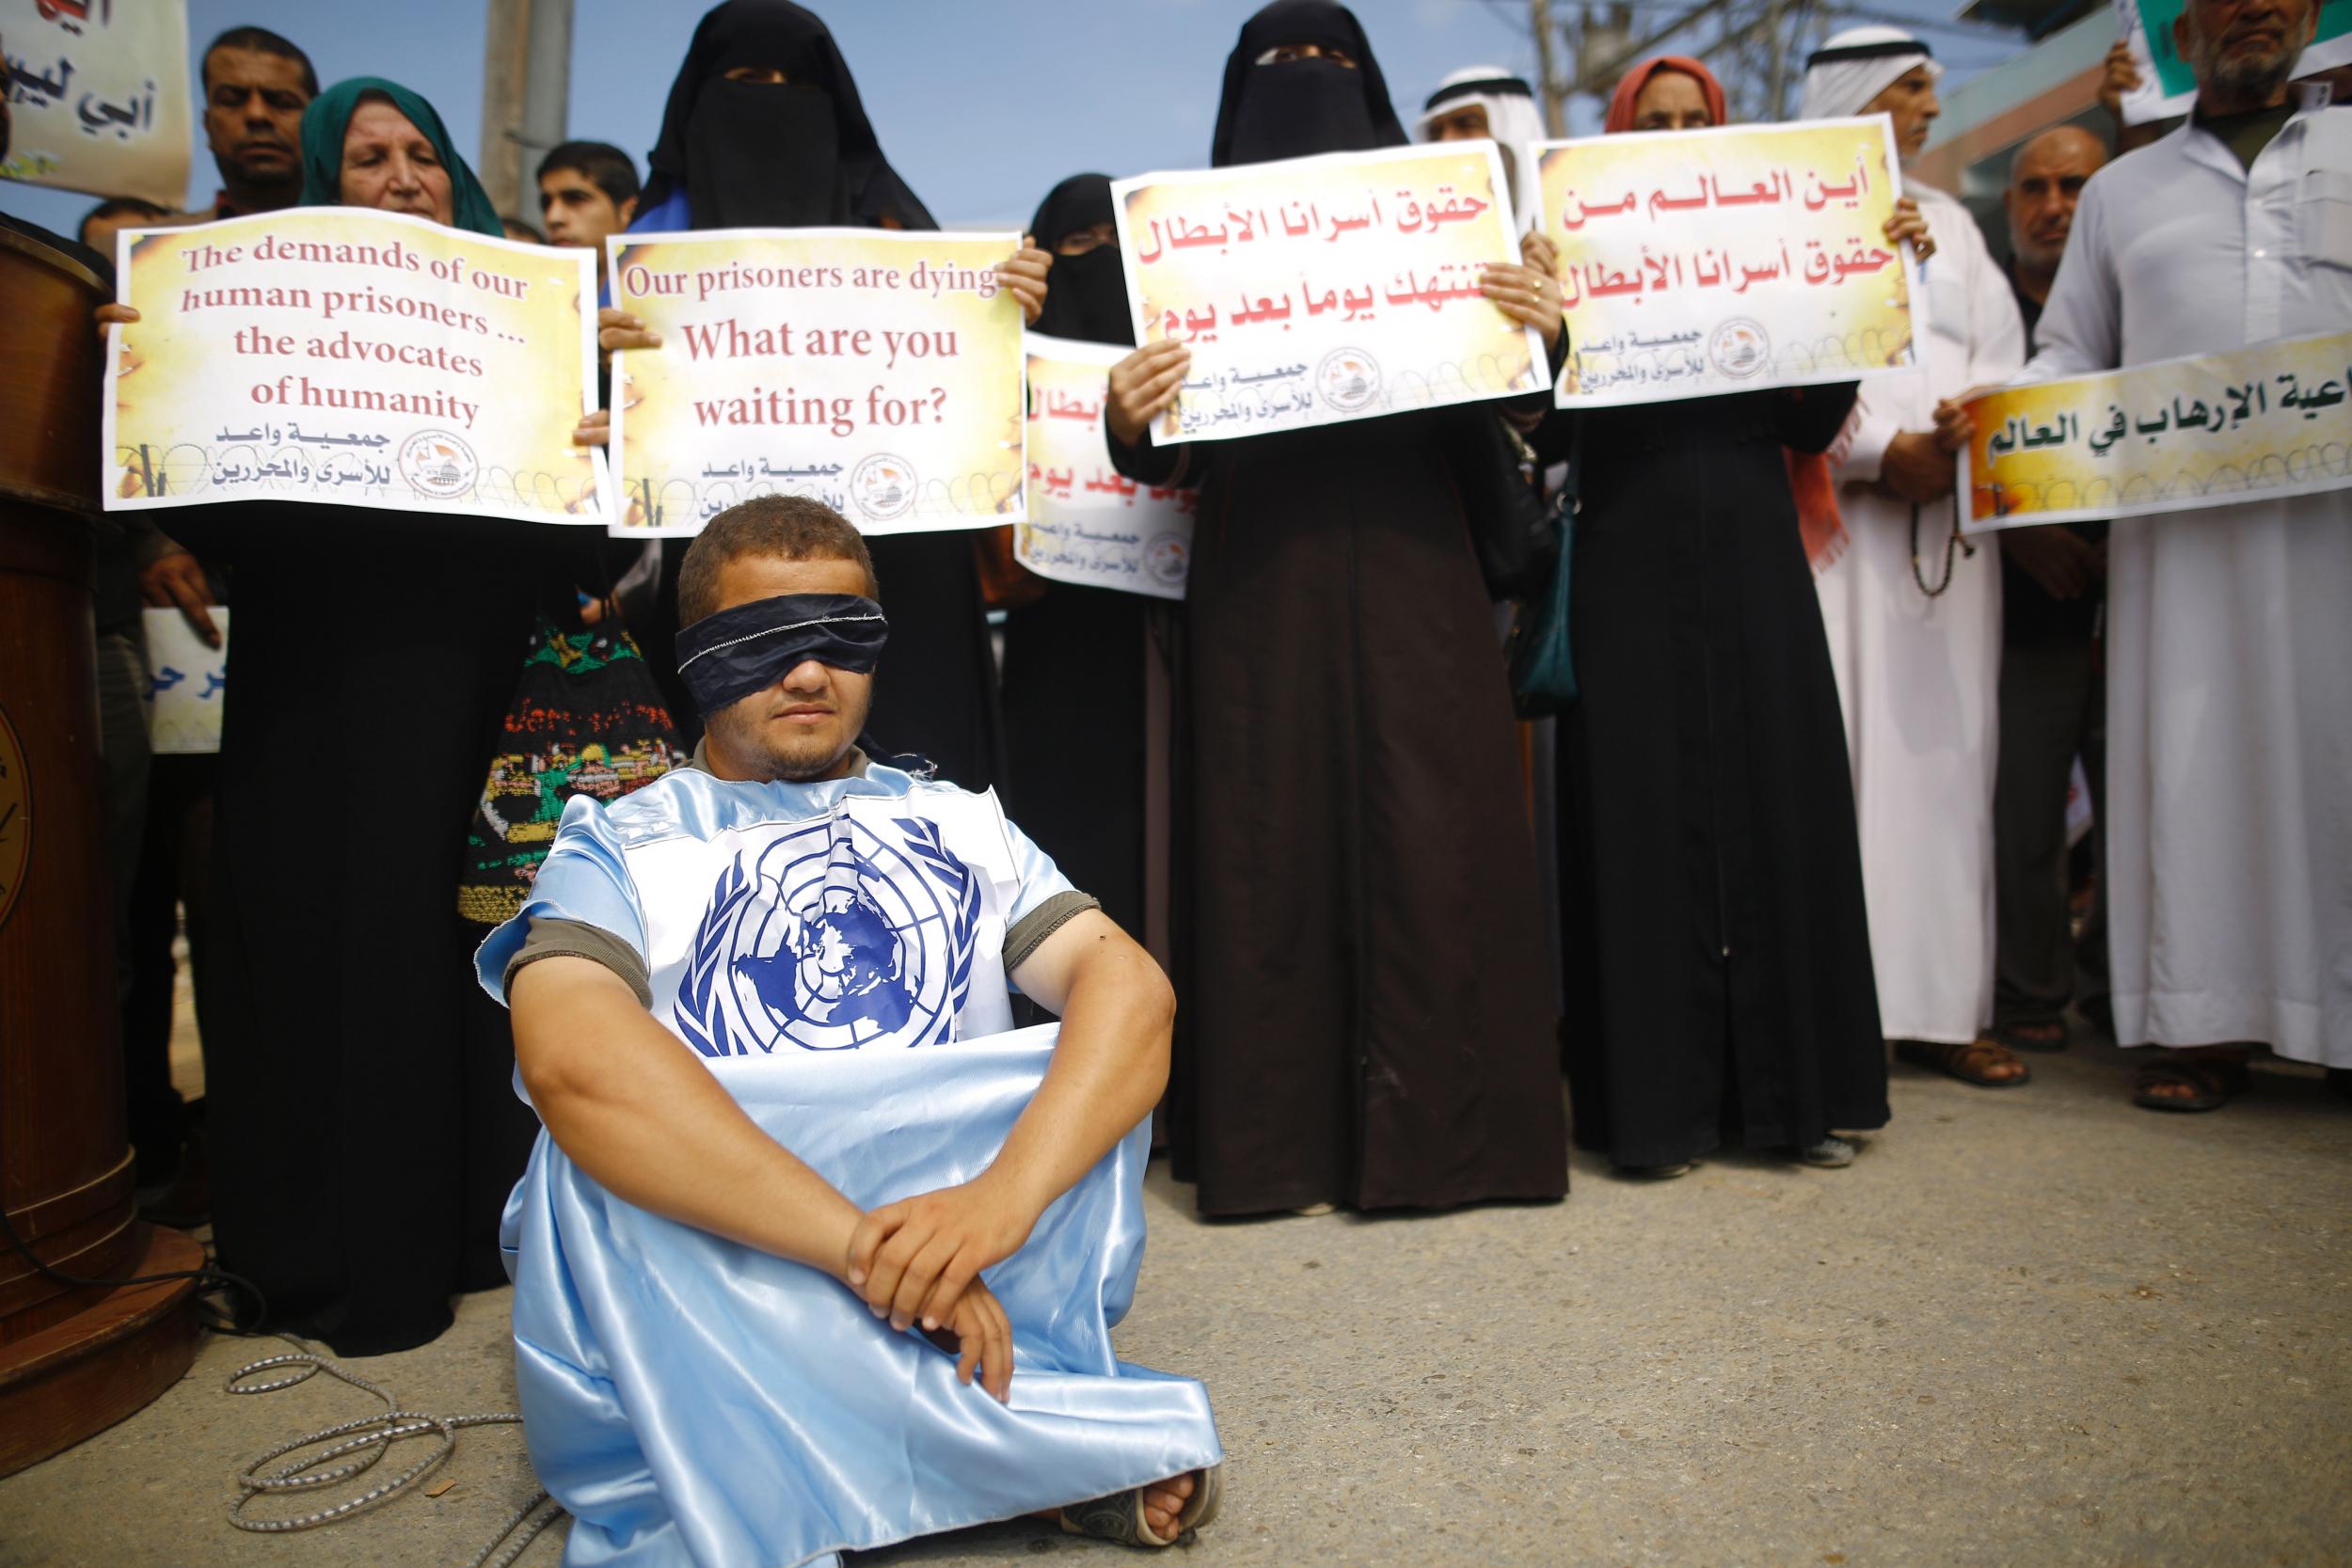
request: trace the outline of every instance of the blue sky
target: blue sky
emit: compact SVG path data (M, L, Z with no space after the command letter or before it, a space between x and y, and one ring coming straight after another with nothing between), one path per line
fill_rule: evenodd
M1256 0L1025 0L984 7L966 0L814 0L838 39L889 157L943 223L1020 225L1059 178L1090 167L1120 175L1204 165L1224 58ZM261 24L292 38L311 54L325 82L362 73L389 76L431 98L469 158L479 148L485 16L481 0L187 0L194 47L233 24ZM615 142L641 160L654 139L668 84L704 7L693 0L577 0L570 134ZM1353 0L1406 121L1441 76L1465 64L1497 63L1532 76L1534 58L1522 0ZM71 232L93 199L0 181L0 211ZM1955 80L2024 48L2018 40L1931 34ZM1942 22L1954 0L1876 0L1871 9ZM190 199L209 202L217 183L199 134Z

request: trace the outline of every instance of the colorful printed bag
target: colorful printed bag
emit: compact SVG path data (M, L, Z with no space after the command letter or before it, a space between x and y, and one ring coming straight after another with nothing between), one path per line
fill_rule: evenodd
M665 705L634 641L625 632L564 631L543 615L535 630L469 834L465 865L457 893L457 911L467 920L490 927L518 914L554 836L566 801L580 794L610 803L688 761Z

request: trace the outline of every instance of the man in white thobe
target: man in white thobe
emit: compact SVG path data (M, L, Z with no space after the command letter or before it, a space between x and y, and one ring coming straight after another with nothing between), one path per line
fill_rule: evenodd
M2111 533L2107 643L2107 894L2116 1037L2121 1044L2203 1047L2143 1070L2135 1098L2159 1109L2211 1109L2243 1084L2247 1044L2266 1043L2283 1056L2352 1069L2352 492L2341 491L2122 520ZM2291 92L2294 60L2315 31L2317 0L2190 0L2174 35L2200 85L2196 110L2177 131L2107 166L2088 183L2039 331L2032 377L2064 377L2352 326L2352 107L2326 107L2324 91Z
M1936 441L1933 413L1939 399L2009 379L2025 361L2024 329L2009 286L1964 207L1941 190L1906 182L1939 247L1913 275L1914 296L1926 295L1919 374L1865 381L1853 417L1830 453L1851 545L1816 579L1847 729L1883 1029L1902 1053L1990 1087L2024 1078L2024 1064L1981 1034L1992 1021L1994 991L1993 815L2001 618L1998 553L1958 542L1953 458ZM1815 120L1887 112L1903 160L1917 155L1938 111L1929 46L1898 28L1873 25L1843 30L1809 58L1799 118Z

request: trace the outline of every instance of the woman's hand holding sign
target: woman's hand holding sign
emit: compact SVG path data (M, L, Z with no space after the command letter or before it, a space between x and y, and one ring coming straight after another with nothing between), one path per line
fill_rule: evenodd
M1124 446L1139 445L1149 425L1177 399L1191 363L1191 350L1180 341L1163 341L1141 347L1110 369L1108 380L1109 398L1104 412L1105 426L1113 437Z
M1022 246L1011 258L997 266L994 272L1000 285L1009 291L1022 304L1025 325L1033 325L1041 316L1048 287L1047 277L1052 257L1036 245L1034 238L1025 235Z
M1535 329L1543 339L1547 351L1557 351L1564 322L1564 303L1557 277L1558 252L1549 238L1533 231L1520 239L1522 264L1489 263L1484 270L1481 290L1511 321Z

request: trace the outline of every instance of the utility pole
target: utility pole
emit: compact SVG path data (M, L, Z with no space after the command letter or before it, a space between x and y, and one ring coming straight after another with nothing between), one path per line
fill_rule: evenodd
M1536 48L1539 94L1547 135L1556 140L1566 134L1565 106L1567 88L1556 71L1554 51L1555 36L1549 0L1529 0L1530 24Z
M1787 40L1783 24L1783 0L1766 0L1766 24L1769 56L1769 78L1767 120L1774 122L1781 120L1786 113Z
M488 0L479 174L495 208L502 214L527 216L536 210L536 194L531 183L543 155L564 139L568 117L568 79L573 23L573 0Z

